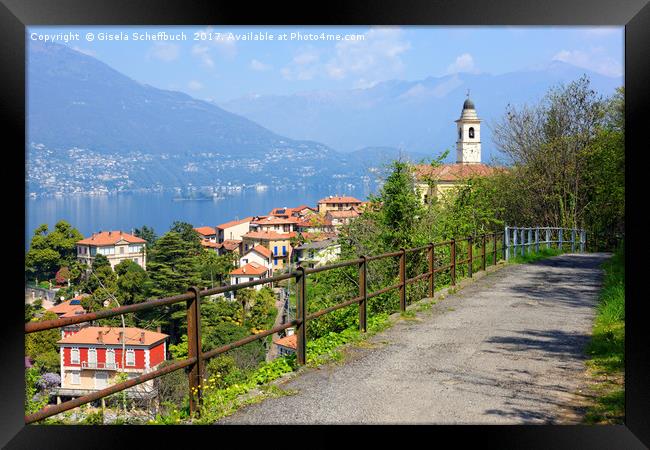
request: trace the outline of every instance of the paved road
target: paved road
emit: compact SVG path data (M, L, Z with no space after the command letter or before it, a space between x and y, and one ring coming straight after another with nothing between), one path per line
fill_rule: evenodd
M246 407L219 422L231 424L301 424L305 423L386 424L479 424L570 423L578 419L566 414L566 405L571 403L584 368L583 346L588 342L602 275L599 266L609 254L573 254L553 258L533 264L508 266L487 275L434 305L431 311L417 314L422 320L400 320L394 327L370 338L371 348L354 348L343 365L331 365L309 370L279 386L297 393Z

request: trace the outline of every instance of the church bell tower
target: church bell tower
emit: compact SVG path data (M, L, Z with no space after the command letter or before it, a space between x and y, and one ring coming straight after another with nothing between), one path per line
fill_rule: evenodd
M481 163L480 120L476 113L474 104L470 99L468 89L467 98L464 102L461 117L455 121L457 125L458 138L457 143L457 163L464 164L472 164Z

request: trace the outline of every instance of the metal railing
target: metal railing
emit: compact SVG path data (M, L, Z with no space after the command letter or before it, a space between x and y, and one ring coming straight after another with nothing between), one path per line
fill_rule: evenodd
M553 244L556 244L556 248L562 251L566 245L570 246L571 252L575 252L577 247L582 254L585 250L587 232L583 229L551 227L510 227L506 226L504 232L504 256L507 262L511 257L521 256L533 252L538 253L541 245L548 249L553 248Z
M306 362L306 326L308 322L328 313L354 304L358 305L360 331L366 332L368 300L393 290L399 290L399 310L405 312L407 304L407 285L421 281L428 280L428 297L434 296L437 273L449 271L451 287L456 285L458 270L465 264L468 278L472 276L476 260L480 262L480 268L485 271L488 255L495 266L503 253L497 250L497 241L502 240L501 250L505 249L501 232L458 239L372 256L365 256L315 268L298 267L296 271L244 283L201 290L192 286L187 293L75 316L25 324L25 334L147 310L158 307L184 302L186 306L188 349L189 357L131 379L57 405L50 405L25 417L25 422L29 424L102 398L181 369L187 369L190 392L190 410L192 414L196 413L202 397L200 385L206 360L294 326L297 337L297 363L303 366ZM267 330L205 352L201 351L201 331L200 298L281 281L294 278L296 289L296 318ZM307 315L307 275L350 266L357 266L359 291L357 297ZM368 262L395 257L399 258L399 283L368 293ZM427 251L427 271L407 279L407 254ZM436 249L448 247L448 260L437 257ZM465 250L465 258L459 259L458 250ZM475 253L474 246L479 246L480 250Z

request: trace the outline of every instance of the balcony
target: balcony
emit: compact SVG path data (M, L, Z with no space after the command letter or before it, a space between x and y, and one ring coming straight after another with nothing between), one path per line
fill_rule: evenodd
M117 370L120 366L118 362L94 362L84 361L80 364L82 369L94 369L113 370Z

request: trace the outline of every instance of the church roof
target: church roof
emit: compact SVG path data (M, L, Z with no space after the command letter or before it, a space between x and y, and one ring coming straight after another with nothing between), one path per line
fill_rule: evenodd
M463 104L463 109L475 109L475 106L472 100L468 98L467 98Z
M426 176L438 181L447 181L449 182L478 177L489 176L499 170L495 167L481 163L473 164L451 163L433 167L430 165L415 165L415 175L418 180L423 180Z

